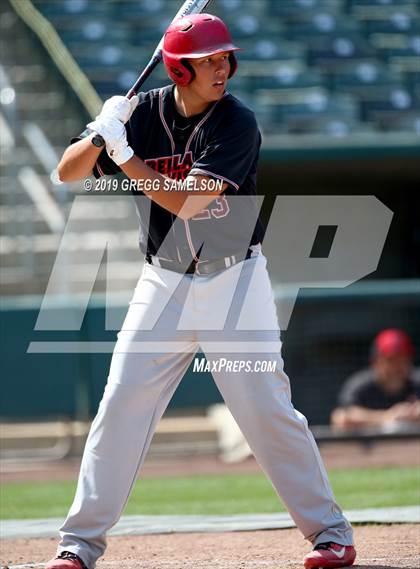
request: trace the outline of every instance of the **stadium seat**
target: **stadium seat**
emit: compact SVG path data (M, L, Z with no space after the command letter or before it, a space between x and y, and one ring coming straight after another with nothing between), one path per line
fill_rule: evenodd
M160 16L162 19L162 14L167 14L168 18L172 19L179 9L181 4L175 0L121 0L111 0L111 3L113 7L113 14L114 20L136 21L138 19L156 16ZM110 0L105 0L109 2Z
M339 13L343 8L344 4L343 0L283 0L279 1L277 0L271 0L270 3L269 12L278 16L287 21L292 20L297 16L299 17L304 11L310 10L314 11L327 10L333 13Z
M380 117L378 121L378 125L382 130L398 132L403 132L412 133L420 135L420 113L412 112L414 113L408 113L402 116L397 115L397 116Z
M371 19L363 23L368 35L379 33L383 34L406 33L418 33L420 29L420 16L397 12L390 15L384 14L382 18Z
M151 51L138 48L128 47L123 48L121 44L105 43L98 43L98 49L92 50L91 46L82 44L71 46L71 52L83 69L88 69L89 77L92 69L94 74L91 78L97 78L98 74L102 73L105 79L109 78L110 69L115 68L120 69L128 69L132 68L139 69L150 59Z
M391 36L379 34L373 36L371 41L381 59L387 60L393 57L409 57L420 58L420 34L416 35L406 34L395 34Z
M412 71L406 70L403 74L405 81L405 83L410 90L410 91L415 92L420 92L420 71L416 70L417 71Z
M332 114L328 116L314 117L310 118L306 117L292 117L286 118L286 132L293 134L320 134L328 136L330 138L344 138L351 135L365 133L370 133L374 132L373 128L353 119L344 118L338 114L335 116Z
M90 16L96 15L105 17L109 16L112 12L113 3L108 1L102 2L93 2L89 0L63 0L59 1L55 0L33 0L34 5L51 21L56 22L63 18L71 18L89 15Z
M246 9L249 10L250 8L257 7L257 3L253 2L250 2L246 0L219 0L218 4L219 3L223 11L227 14L230 12L234 12L240 10Z
M300 119L303 121L317 117L340 117L348 119L357 119L358 115L358 109L357 104L353 98L345 95L339 95L333 96L325 88L314 88L295 89L285 90L258 90L256 93L256 103L265 109L273 122L282 122Z
M63 41L69 46L75 46L99 43L106 41L108 43L115 43L123 46L126 41L129 45L132 41L131 34L131 28L120 24L110 29L106 19L94 19L88 18L81 23L76 20L70 20L63 22L56 26L56 29Z
M320 37L334 35L360 32L361 28L360 24L356 20L337 14L321 11L319 12L304 13L295 21L290 23L287 27L286 37L291 40L300 41L305 41L310 43Z
M295 42L281 41L277 40L274 38L270 39L262 38L261 39L241 42L242 51L238 53L238 60L260 60L264 61L277 60L291 60L300 61L304 60L306 50L303 44Z
M366 31L367 36L377 33L415 33L419 31L420 23L420 12L416 5L410 5L408 6L392 6L374 7L361 12L353 11L352 16L363 26Z
M261 36L262 25L263 21L255 15L246 11L238 14L231 18L225 18L233 37L239 42L241 38L246 38L258 36Z
M379 19L396 14L415 15L418 13L418 2L411 0L396 2L376 2L374 1L363 4L358 4L350 1L350 7L349 12L360 20L369 21L377 18Z
M323 77L321 73L307 68L303 61L298 59L286 60L274 60L264 61L246 60L240 59L240 73L238 73L229 81L229 89L234 92L238 89L252 94L256 89L260 88L304 86L310 86L321 85L323 82Z
M360 101L361 115L363 120L372 121L370 120L379 121L387 117L402 117L414 112L417 113L420 111L420 101L407 89L403 87L383 89L380 93L376 93L370 97L366 97Z
M309 46L308 51L308 62L322 67L327 67L338 62L344 63L348 61L361 60L371 58L375 56L374 50L370 44L361 36L357 34L343 34L324 38L314 46Z
M380 52L382 50L391 50L395 48L406 48L408 47L412 49L414 53L420 54L420 32L417 34L405 33L391 34L375 33L370 36L369 40L373 47Z
M280 62L272 72L267 74L248 75L250 89L285 89L305 87L311 87L322 86L324 83L324 76L317 70L307 68L301 64L286 61L282 63Z
M146 81L145 85L140 89L143 91L147 91L153 89L157 89L165 86L171 83L166 74L163 78L160 74L152 74ZM128 81L129 77L120 76L119 81L125 84L120 87L120 90L117 94L119 93L125 94L133 84L135 82ZM137 78L137 74L133 74L131 77ZM108 95L111 96L117 93L113 92Z
M105 74L103 66L93 66L88 68L89 76L95 88L103 99L116 94L125 94L131 87L148 61L150 56L149 52L143 51L139 58L138 50L131 50L122 60L119 64L107 68ZM148 78L144 88L146 90L169 84L170 81L163 66L159 66L152 75Z
M255 17L258 21L258 25L265 25L267 23L279 23L278 18L269 18L269 17L266 11L266 6L265 2L256 2L252 0L217 0L217 2L212 2L206 10L222 18L228 25L231 30L236 21L246 16L245 20L239 25L246 28L249 27L253 28L255 27L251 20L245 21L251 17Z
M418 5L418 0L348 0L348 3L351 9L355 9L365 7L377 7L381 8L390 6L397 7L407 6L411 5L415 6Z
M364 93L382 89L388 87L393 87L402 86L404 78L400 73L394 72L384 65L372 60L347 65L346 67L332 72L329 77L329 84L333 90L363 95Z
M171 18L169 14L163 17L155 14L146 15L139 15L130 19L130 24L132 28L132 32L131 37L134 45L143 45L146 47L152 52L163 35L171 20Z

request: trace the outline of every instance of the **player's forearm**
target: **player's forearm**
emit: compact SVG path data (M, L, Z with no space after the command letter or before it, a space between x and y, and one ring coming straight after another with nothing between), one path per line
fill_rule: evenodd
M94 166L100 154L102 149L92 145L91 138L95 135L93 134L69 146L64 152L57 169L60 180L64 182L68 182L80 180L91 175Z
M343 415L341 421L341 428L349 429L354 428L368 427L383 426L389 419L389 414L387 410L376 410L358 406L353 406L342 410Z
M227 184L222 184L220 188L216 190L207 189L205 182L210 179L205 176L189 176L186 180L177 182L177 181L160 174L145 164L142 160L135 156L119 166L130 179L140 181L149 180L153 185L153 189L149 191L145 192L148 197L170 212L185 220L189 219L204 209L226 189ZM194 194L195 189L199 191Z
M165 191L164 187L166 177L160 174L147 165L138 156L133 156L130 160L120 165L124 173L132 180L136 180L140 182L147 180L151 181L153 189L145 193L148 197L170 212L177 215L182 208L188 196L184 193L180 191Z

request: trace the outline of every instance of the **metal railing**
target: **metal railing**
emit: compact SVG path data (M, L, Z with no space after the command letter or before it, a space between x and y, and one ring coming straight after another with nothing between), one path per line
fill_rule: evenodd
M82 71L70 53L49 21L38 11L30 0L8 0L16 13L37 36L45 48L60 72L74 91L88 112L93 117L97 115L102 105L102 101L86 75Z

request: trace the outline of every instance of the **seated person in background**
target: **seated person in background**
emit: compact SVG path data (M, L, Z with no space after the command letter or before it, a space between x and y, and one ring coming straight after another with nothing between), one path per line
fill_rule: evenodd
M375 427L387 429L403 424L420 424L420 370L413 368L414 347L409 336L403 331L396 329L387 329L380 332L373 342L370 367L354 374L345 382L339 397L339 407L332 412L331 423L333 427L343 430L353 430L359 428L370 428Z

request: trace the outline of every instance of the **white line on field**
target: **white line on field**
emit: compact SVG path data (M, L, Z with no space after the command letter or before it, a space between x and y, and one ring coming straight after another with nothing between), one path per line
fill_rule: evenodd
M3 565L2 564L1 569L24 569L29 568L44 567L45 563L39 563L33 564L35 563L31 563L29 564L9 565Z

